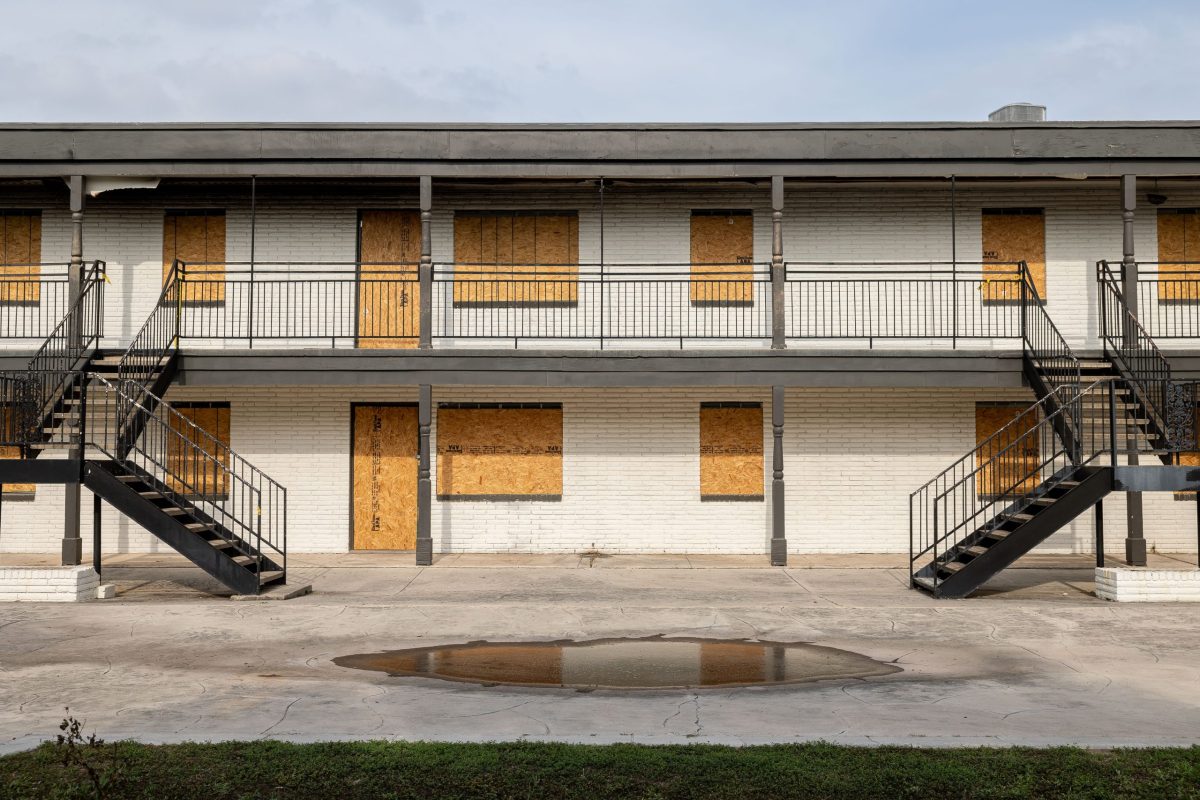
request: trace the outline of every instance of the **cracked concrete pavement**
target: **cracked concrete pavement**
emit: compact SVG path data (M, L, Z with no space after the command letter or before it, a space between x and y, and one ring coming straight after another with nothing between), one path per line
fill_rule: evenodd
M1189 745L1200 741L1200 618L1195 604L1116 605L1090 597L1092 572L1080 561L1044 559L1004 573L974 600L938 602L909 590L893 556L868 569L850 569L834 558L828 568L765 568L750 560L541 561L537 566L454 558L423 569L382 558L294 558L292 583L313 582L314 594L286 602L232 603L201 573L169 559L126 559L106 569L105 580L118 583L118 599L80 604L0 604L0 753L28 747L54 734L66 707L105 739L130 738L151 742L269 738L302 741L337 739L514 740L738 744L824 740L848 744L981 745ZM333 656L466 641L575 640L656 635L810 642L855 651L904 668L891 676L778 687L638 692L486 687L343 668L331 663Z

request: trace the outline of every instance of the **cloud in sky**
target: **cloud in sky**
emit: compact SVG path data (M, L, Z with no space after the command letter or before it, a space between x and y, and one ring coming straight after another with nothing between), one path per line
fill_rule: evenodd
M763 121L982 119L997 105L1022 100L1047 104L1053 119L1196 118L1200 102L1195 53L1200 52L1200 6L1187 2L1046 2L966 3L944 0L809 2L686 0L510 0L506 3L442 0L110 0L63 0L53 3L20 3L6 9L0 35L0 119L7 121L289 120L322 121Z

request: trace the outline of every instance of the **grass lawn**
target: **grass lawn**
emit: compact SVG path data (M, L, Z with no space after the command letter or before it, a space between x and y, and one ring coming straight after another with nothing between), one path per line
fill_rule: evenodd
M967 749L855 748L822 744L736 748L713 746L585 746L550 744L454 744L365 742L298 745L270 741L152 746L124 742L76 751L106 781L102 797L213 800L252 798L578 798L593 800L608 798L945 798L1200 798L1200 747L1093 752L1076 749ZM94 797L93 784L81 762L64 768L58 747L49 743L35 750L0 758L0 799Z

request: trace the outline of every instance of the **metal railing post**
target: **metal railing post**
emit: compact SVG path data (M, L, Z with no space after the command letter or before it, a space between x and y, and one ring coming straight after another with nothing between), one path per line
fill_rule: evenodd
M175 282L174 291L176 296L174 326L174 335L171 340L175 347L179 348L182 327L183 299L186 282L186 263L176 260L175 265L175 273L174 278Z

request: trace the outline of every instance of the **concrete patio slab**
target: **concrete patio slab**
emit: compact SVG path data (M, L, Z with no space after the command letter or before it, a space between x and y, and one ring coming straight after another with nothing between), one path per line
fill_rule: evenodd
M581 742L746 743L809 741L943 745L1188 745L1200 742L1200 661L1200 619L1188 605L1115 605L1091 597L1091 560L1078 567L1025 567L1006 571L977 598L939 602L907 589L905 571L882 564L872 568L616 568L387 565L356 557L295 557L292 581L314 585L314 593L285 603L230 603L201 572L172 561L130 559L105 567L104 580L118 586L117 599L67 606L33 603L0 605L0 751L28 747L54 734L67 706L101 736L157 742L261 738L301 741L365 738L465 741L526 739ZM635 692L485 687L342 668L332 663L334 656L471 641L580 640L645 635L807 642L850 650L904 668L893 676L769 688Z

